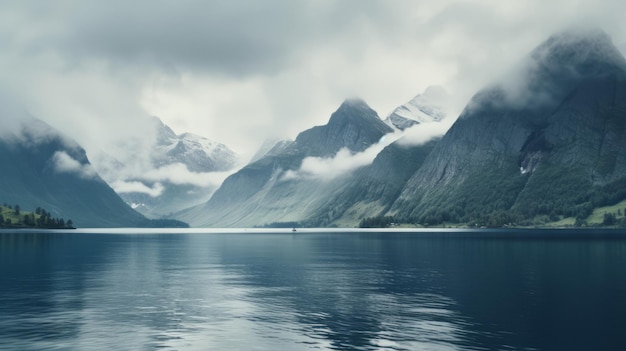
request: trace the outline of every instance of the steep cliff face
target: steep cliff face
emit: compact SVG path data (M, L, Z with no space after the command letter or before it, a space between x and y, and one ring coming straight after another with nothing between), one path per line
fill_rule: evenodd
M342 188L349 177L338 176L331 179L309 176L295 176L306 157L315 157L321 159L330 159L343 149L347 149L352 153L360 152L379 141L383 135L392 131L367 104L359 100L347 100L332 115L327 125L314 127L299 134L294 142L281 141L259 159L252 162L233 175L229 176L206 204L181 213L179 217L197 226L252 226L265 225L276 222L298 222L308 219L321 207L326 206L338 189Z
M91 166L85 152L80 146L40 120L25 117L20 128L11 133L5 133L0 139L0 162L3 166L0 176L0 201L10 204L19 204L24 210L33 210L37 207L42 207L55 216L73 220L75 227L133 227L145 224L146 219L140 214L131 209L98 175Z
M582 204L593 187L603 187L620 180L626 175L626 81L626 62L607 35L597 30L577 30L556 34L534 50L518 69L504 79L476 94L456 122L433 151L424 164L409 181L390 213L413 219L430 214L434 216L443 214L469 217L499 211L516 210L527 215L541 213L541 204L561 212Z

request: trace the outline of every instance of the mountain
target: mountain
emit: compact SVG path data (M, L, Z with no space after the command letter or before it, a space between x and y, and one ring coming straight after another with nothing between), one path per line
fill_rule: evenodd
M394 131L378 117L377 113L361 100L351 99L344 102L331 116L329 121L326 125L314 127L299 134L293 142L280 141L259 159L250 163L234 174L229 176L206 204L180 214L181 218L197 226L220 226L224 227L268 225L277 222L284 223L299 222L307 219L314 215L318 209L328 206L334 194L350 180L350 174L340 174L330 178L300 171L305 160L316 160L323 165L317 171L331 171L323 163L340 156L350 159L351 155L358 153L379 142L384 135Z
M11 205L18 204L23 210L33 210L38 207L46 209L53 216L72 220L76 227L133 227L146 225L146 218L130 208L98 175L91 166L84 150L75 142L66 137L42 121L31 117L23 117L18 124L14 116L2 116L12 120L15 126L8 130L3 130L0 136L0 162L3 166L0 176L0 201Z
M511 74L477 93L454 124L407 183L388 213L411 222L439 223L446 221L499 225L519 221L530 224L538 218L586 217L594 207L616 203L626 196L626 61L604 32L593 29L565 31L554 35L535 49Z
M349 99L344 102L331 116L327 125L314 127L299 134L295 141L296 143L307 156L331 156L338 152L341 148L346 148L353 152L358 152L363 151L372 144L379 141L384 134L394 131L379 119L378 114L367 105L363 100L357 99Z
M190 133L175 134L171 128L165 124L158 118L153 117L152 124L156 136L150 154L148 175L144 174L133 175L123 178L124 182L138 182L153 190L148 193L144 191L118 190L121 197L136 210L151 218L159 218L169 216L174 213L206 202L217 188L219 180L211 181L211 177L221 178L220 173L229 171L235 168L240 161L239 156L225 145L201 136ZM126 165L117 162L116 170L107 170L108 174L121 174ZM162 174L161 179L155 179L155 175L150 175L150 171ZM166 176L172 173L176 178ZM113 179L112 184L118 184ZM115 165L115 161L108 164ZM180 174L186 175L181 178Z
M321 207L305 221L301 221L300 226L321 227L329 226L356 227L364 218L382 216L388 211L400 194L409 178L420 168L439 140L435 138L423 144L415 145L405 145L402 140L394 142L386 147L377 155L372 164L358 169L328 196L329 200L325 206Z
M264 142L251 159L249 163L254 163L262 158L267 155L276 155L287 149L293 142L292 140L284 139L269 139Z
M510 224L533 225L564 220L583 224L595 208L618 203L626 198L626 60L604 32L594 29L577 29L554 34L535 49L504 77L476 93L453 125L442 138L416 144L415 131L427 131L431 128L415 129L423 124L441 121L446 106L433 103L436 90L428 90L397 109L382 123L374 111L360 100L348 100L332 115L327 125L315 127L303 132L293 141L284 141L264 148L250 164L228 178L207 203L183 214L183 218L196 225L213 226L297 225L302 226L352 226L356 223L386 223L390 221L431 225L446 222L494 226ZM381 137L392 130L390 124L396 132L400 129L413 144L399 140L383 148L371 163L365 162L347 172L333 174L334 170L351 164L357 158L381 144Z
M238 162L238 155L225 145L201 136L190 133L184 133L177 135L166 125L159 119L154 117L153 121L157 132L157 139L153 154L153 159L154 165L158 167L175 163L183 163L191 172L212 172L227 171L235 167Z
M439 122L447 116L445 110L449 102L449 97L446 91L441 86L431 86L426 89L424 93L416 96L407 103L396 108L384 121L392 127L400 130L404 130L420 123Z

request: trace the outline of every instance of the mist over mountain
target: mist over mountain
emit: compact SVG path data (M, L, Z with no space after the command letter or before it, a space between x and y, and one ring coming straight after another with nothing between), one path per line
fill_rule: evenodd
M38 207L44 208L54 216L72 220L76 227L129 227L145 225L146 218L130 208L98 175L91 165L84 150L76 143L42 121L32 117L2 116L14 121L12 128L5 128L0 136L0 164L4 165L0 177L0 201L12 205L18 204L24 210L33 210Z
M334 201L332 194L350 180L351 172L360 166L360 162L371 163L358 157L378 143L384 135L393 132L363 100L350 99L344 102L331 116L327 125L313 127L299 134L293 142L279 142L259 159L252 162L226 179L222 185L206 204L180 214L180 218L200 226L246 226L265 225L275 222L297 222L305 220L327 203ZM338 164L344 165L341 172L337 172Z
M333 225L352 226L367 217L391 216L396 221L431 225L444 222L471 223L496 226L511 223L537 223L566 217L584 219L598 206L616 203L626 197L626 121L626 60L605 33L596 29L576 29L557 33L549 38L500 79L476 93L458 118L441 139L437 139L447 128L444 107L433 102L436 95L443 102L446 94L440 89L428 90L395 110L385 121L397 131L393 133L366 104L358 100L347 100L331 117L328 124L304 131L292 142L284 141L276 144L274 152L267 146L260 157L229 178L207 203L184 214L183 218L196 225L213 226L288 225L325 226ZM364 155L371 151L374 156L359 164L357 155ZM341 170L352 162L359 165L348 171Z
M346 99L324 124L300 132L294 140L274 139L263 144L247 165L236 171L241 158L225 145L190 133L177 134L157 118L152 119L152 128L136 139L128 138L123 145L144 145L128 158L102 157L92 166L82 148L40 121L25 118L7 120L0 132L1 161L11 165L1 179L2 201L28 206L41 206L84 227L75 213L80 213L90 226L132 225L144 217L126 207L99 175L128 203L150 217L167 217L185 220L196 226L229 227L274 226L347 226L399 223L430 225L457 223L468 225L541 225L562 220L571 225L583 225L594 209L626 201L626 60L607 34L598 29L571 29L552 35L493 83L478 91L455 120L449 97L443 88L433 86L397 108L384 120L361 99ZM95 215L97 207L106 215ZM69 196L79 190L80 196Z
M540 216L585 218L594 207L616 202L624 197L623 185L626 169L626 61L605 33L596 29L566 31L554 35L540 45L508 76L477 93L456 122L435 148L423 165L407 183L402 193L389 212L406 220L434 223L453 221L501 224Z
M151 218L160 218L207 201L225 178L240 162L240 156L225 145L191 133L177 134L157 117L153 117L151 125L154 129L154 139L144 158L138 162L143 167L135 168L136 164L126 164L112 158L102 163L110 183L126 202L138 211Z
M330 199L309 218L299 224L305 226L331 226L352 227L356 226L365 218L380 216L387 213L403 189L407 181L423 163L434 147L439 142L439 138L433 138L423 144L417 144L407 145L399 141L393 143L384 148L376 157L372 163L355 171L353 175L344 181L341 186L329 195Z

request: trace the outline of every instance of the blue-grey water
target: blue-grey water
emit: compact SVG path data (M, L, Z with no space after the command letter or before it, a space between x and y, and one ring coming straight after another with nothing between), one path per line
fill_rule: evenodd
M177 233L121 231L0 232L0 350L458 350L623 350L626 344L626 234L606 231L544 231L345 232Z

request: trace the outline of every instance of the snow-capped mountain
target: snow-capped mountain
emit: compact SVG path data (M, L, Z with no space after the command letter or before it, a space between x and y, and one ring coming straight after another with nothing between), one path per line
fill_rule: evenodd
M134 168L120 162L107 162L116 169L105 173L117 175L116 179L107 179L126 202L139 212L151 218L160 218L207 201L223 180L240 162L240 156L223 144L195 134L189 133L177 134L157 117L153 117L152 121L154 140L147 156L150 160L146 160L142 172L138 173L135 168L132 172L124 172L125 168L129 169Z
M225 145L195 134L189 133L184 133L176 135L169 126L165 125L160 119L154 117L154 122L157 129L157 141L153 151L153 162L156 167L159 167L175 163L181 163L187 166L188 170L194 172L211 172L226 171L231 169L238 163L238 155Z
M386 123L393 128L404 130L420 123L438 122L446 117L445 108L449 97L446 91L441 86L431 86L426 89L424 93L418 95L405 104L398 107L385 119Z

